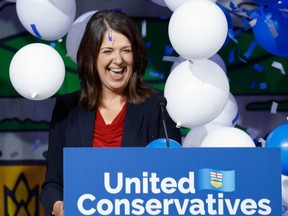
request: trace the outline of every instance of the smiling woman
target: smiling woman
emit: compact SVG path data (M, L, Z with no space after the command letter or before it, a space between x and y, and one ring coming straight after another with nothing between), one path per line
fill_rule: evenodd
M80 91L60 96L57 100L52 116L47 157L47 169L41 197L42 203L46 214L63 215L64 210L63 201L63 147L145 147L154 140L165 137L165 130L162 121L166 121L166 127L169 138L181 143L181 133L166 111L162 120L158 98L164 93L157 92L148 87L142 80L147 64L147 56L145 44L134 22L127 16L121 12L112 10L103 10L95 13L88 22L78 50L77 57L80 85Z

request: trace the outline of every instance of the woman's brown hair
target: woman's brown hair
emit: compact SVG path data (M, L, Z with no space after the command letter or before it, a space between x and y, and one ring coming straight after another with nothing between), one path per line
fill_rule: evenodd
M131 43L134 62L134 66L132 75L124 93L129 102L137 105L145 101L148 96L152 93L152 90L145 85L142 80L147 64L148 59L145 44L139 31L133 20L131 20L128 16L121 12L113 10L102 10L95 13L88 22L78 50L77 57L78 69L80 81L80 102L83 107L88 110L93 109L101 104L102 85L96 68L96 60L98 57L101 44L102 44L104 34L109 28L126 36Z

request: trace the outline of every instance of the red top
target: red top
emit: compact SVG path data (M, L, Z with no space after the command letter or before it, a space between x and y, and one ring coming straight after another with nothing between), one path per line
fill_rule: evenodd
M126 109L126 103L127 105L126 101L125 103L121 110L111 124L106 124L98 108L97 110L96 117L94 126L93 143L93 147L121 147L124 124Z

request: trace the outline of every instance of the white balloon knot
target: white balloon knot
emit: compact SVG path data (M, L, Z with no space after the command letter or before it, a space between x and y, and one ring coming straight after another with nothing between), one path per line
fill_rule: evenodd
M38 94L37 92L32 92L30 96L31 96L32 99L36 98Z
M181 128L181 123L178 122L176 125L176 128Z

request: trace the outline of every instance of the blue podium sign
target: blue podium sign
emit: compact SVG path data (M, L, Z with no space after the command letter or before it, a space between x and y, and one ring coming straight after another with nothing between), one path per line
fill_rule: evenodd
M84 215L205 215L281 215L281 153L279 148L64 148L64 209L65 215L73 216Z

